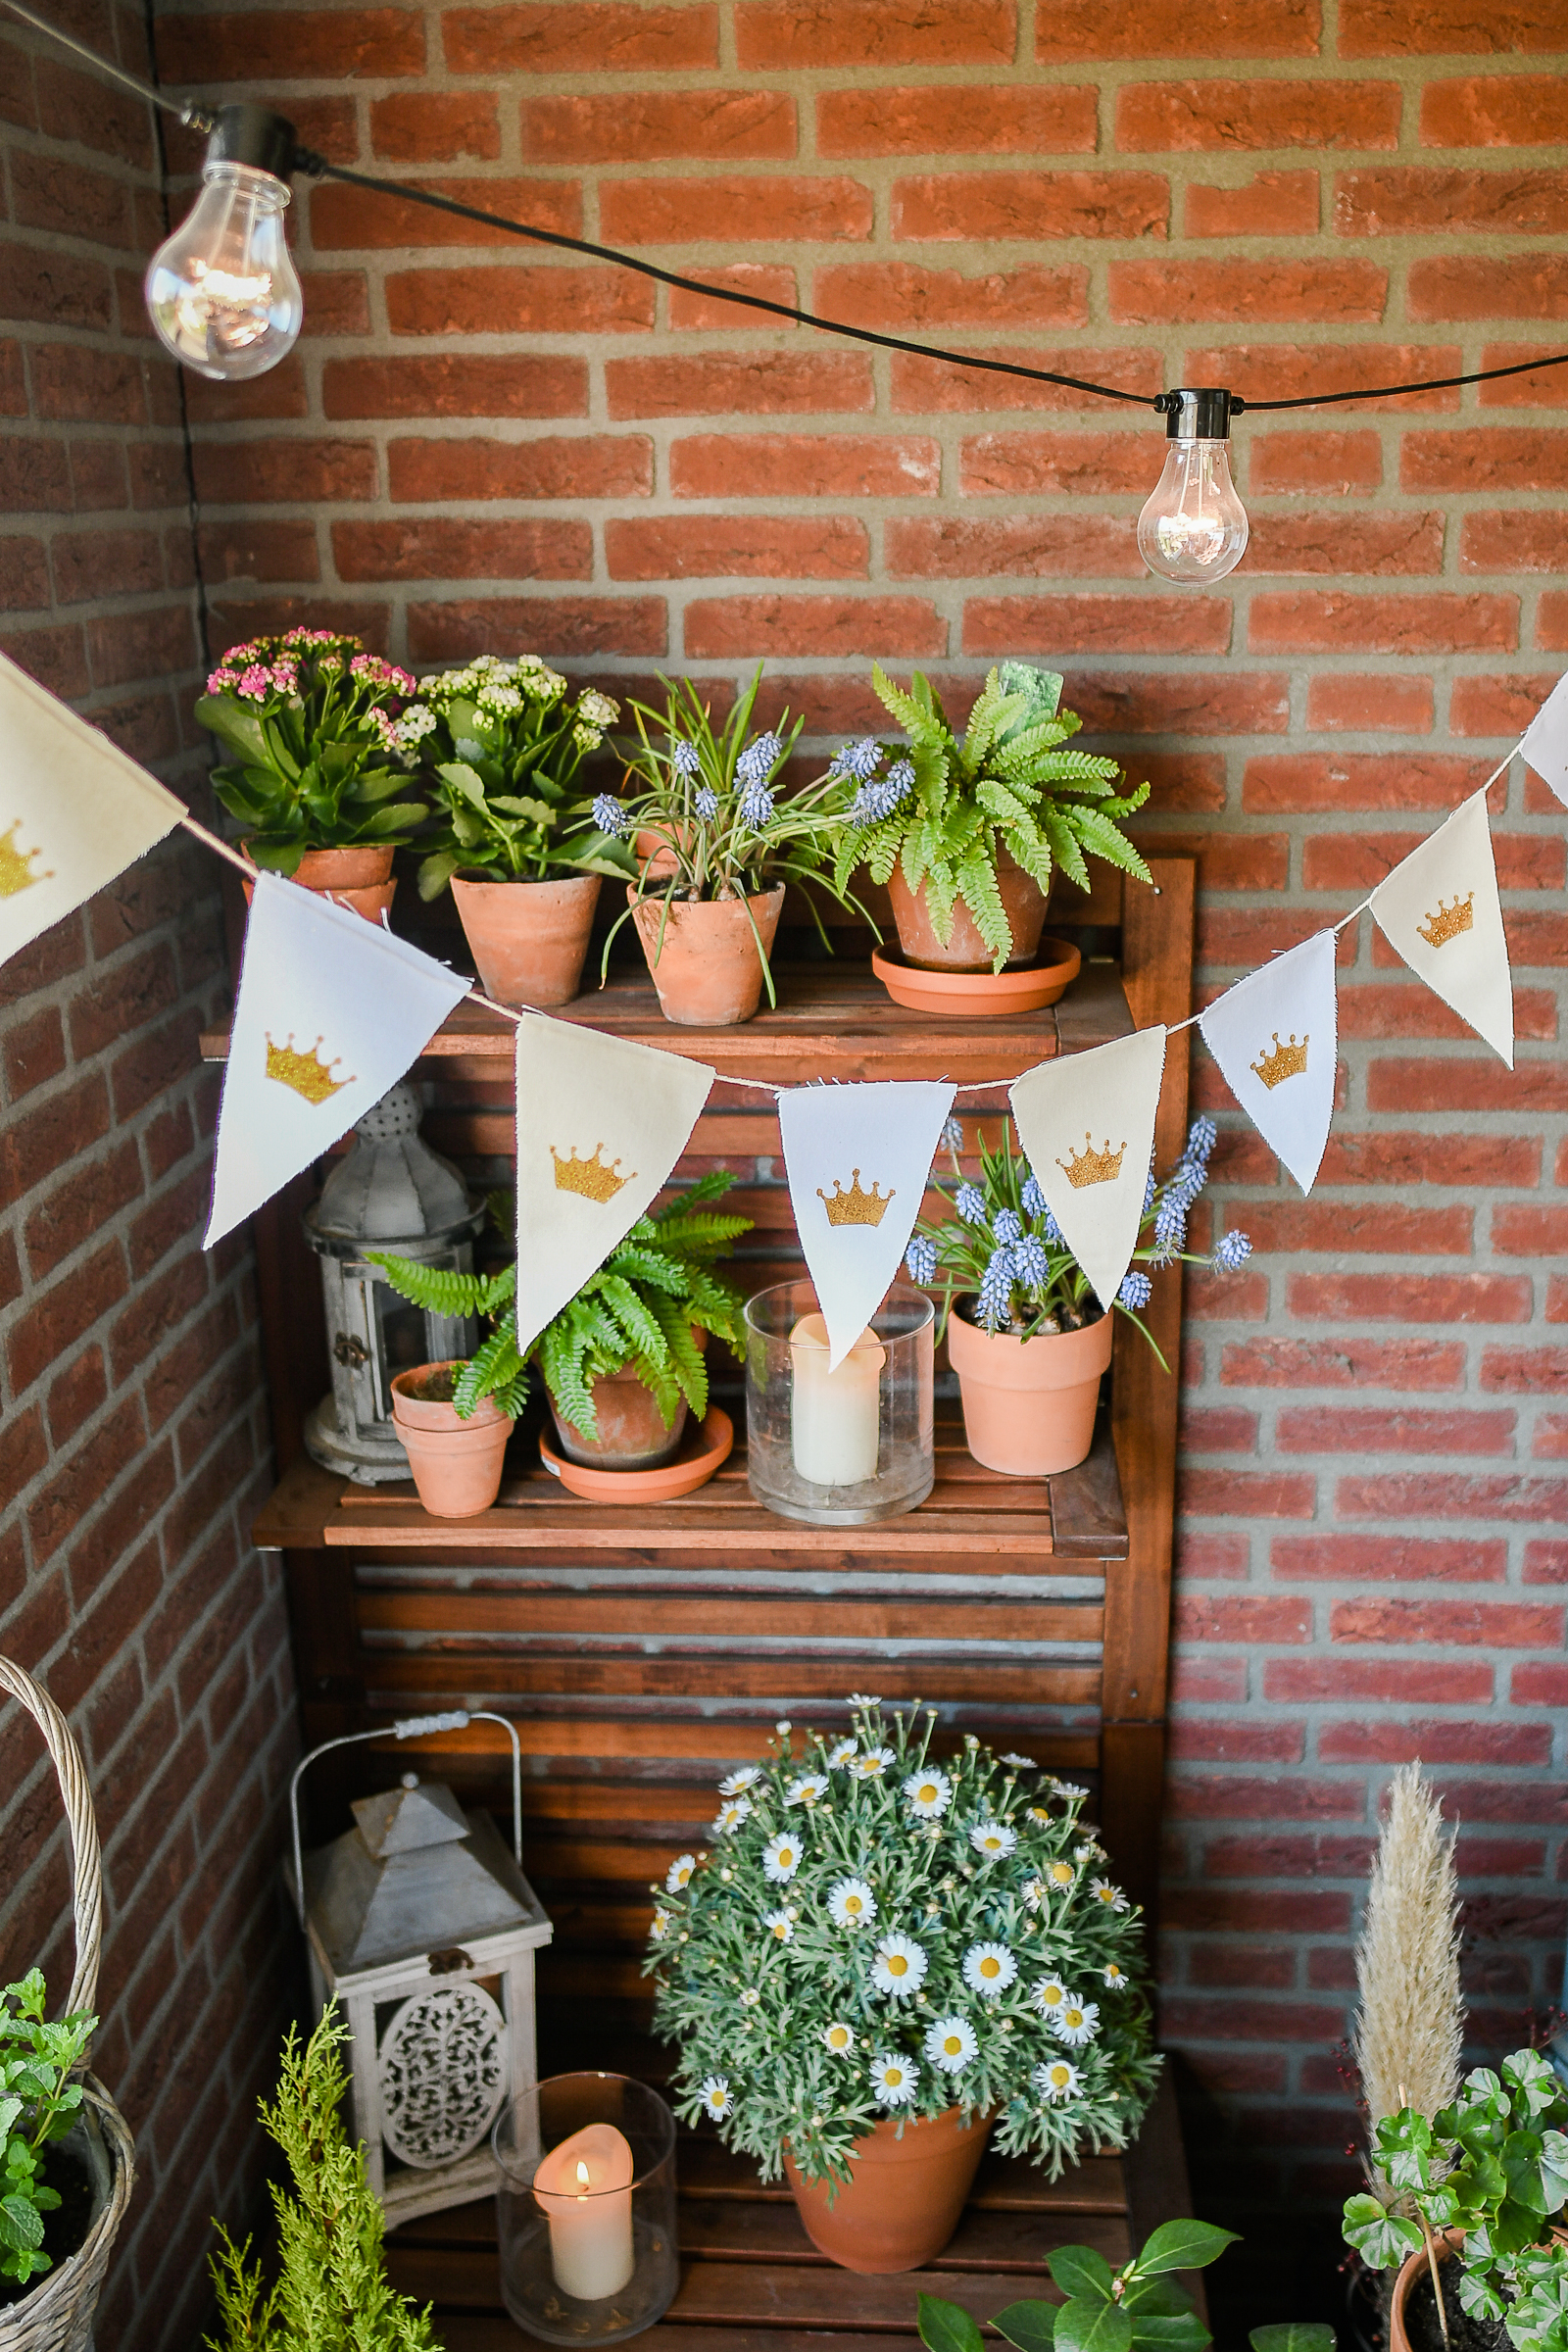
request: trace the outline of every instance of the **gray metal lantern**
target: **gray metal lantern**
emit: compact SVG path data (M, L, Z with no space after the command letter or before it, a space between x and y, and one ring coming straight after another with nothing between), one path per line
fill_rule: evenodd
M456 1710L328 1741L304 1757L291 1782L292 1855L286 1877L308 1942L313 1996L318 2009L335 1999L351 2031L353 2129L365 2144L368 2179L393 2224L489 2193L499 2178L488 2134L504 2102L525 2094L537 2081L533 1951L552 1939L553 1926L521 1871L520 1754L515 1728L502 1715ZM447 1786L407 1773L398 1788L353 1803L357 1827L326 1847L302 1856L297 1794L302 1773L320 1754L364 1740L417 1737L466 1728L471 1721L496 1721L508 1731L513 1748L514 1837L510 1850L483 1810L466 1813Z
M419 1135L420 1103L414 1086L400 1081L355 1124L353 1147L327 1177L318 1200L303 1219L308 1242L320 1257L333 1387L306 1422L305 1443L315 1460L360 1483L372 1484L409 1478L409 1460L391 1421L391 1378L417 1364L466 1357L477 1348L474 1318L425 1313L402 1298L363 1253L372 1247L436 1267L471 1272L473 1241L484 1224L484 1207L472 1203L460 1171L423 1143Z

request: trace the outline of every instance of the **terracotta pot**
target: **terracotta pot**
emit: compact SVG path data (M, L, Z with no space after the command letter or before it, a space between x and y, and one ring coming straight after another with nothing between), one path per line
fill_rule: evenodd
M609 1470L647 1471L667 1462L679 1449L686 1426L687 1408L683 1398L678 1404L673 1425L667 1429L653 1396L629 1365L617 1374L602 1377L590 1384L600 1437L590 1440L564 1416L552 1397L551 1408L563 1453L573 1463Z
M925 885L912 892L900 865L895 865L888 886L902 952L908 962L937 970L991 971L993 958L964 900L955 900L952 932L946 947L938 937L928 911ZM1030 962L1037 951L1046 913L1046 895L1005 851L1001 852L996 880L1013 938L1013 951L1003 969Z
M770 956L785 893L782 883L746 901L637 901L628 886L628 899L664 1017L675 1025L721 1028L747 1020L757 1012L762 993L762 965L756 939Z
M958 1378L968 1450L981 1465L1010 1475L1038 1477L1071 1469L1084 1461L1092 1445L1101 1377L1111 1360L1113 1331L1110 1313L1076 1331L1022 1340L981 1330L955 1308L948 1325L949 1357Z
M853 2180L838 2185L829 2204L829 2181L804 2182L786 2147L785 2170L804 2226L815 2246L840 2266L860 2274L892 2274L916 2269L942 2251L956 2228L989 2135L989 2121L978 2119L966 2128L956 2106L934 2118L905 2122L901 2139L895 2119L882 2120L852 2150Z
M453 876L452 891L484 992L505 1004L537 1008L563 1005L577 996L602 877L589 874L537 882L475 882Z
M471 1417L461 1419L451 1402L418 1394L435 1373L461 1370L461 1359L452 1363L416 1366L395 1376L391 1384L394 1428L405 1447L421 1503L430 1515L445 1519L465 1518L484 1511L494 1503L500 1487L505 1448L514 1427L513 1418L501 1412L490 1397L481 1400Z
M1429 2259L1425 2246L1412 2251L1399 2268L1391 2295L1389 2318L1390 2341L1389 2352L1413 2352L1404 2320L1406 2298L1418 2279L1429 2275ZM1457 2251L1465 2236L1462 2230L1437 2232L1440 2264Z
M393 852L392 848L361 845L310 850L306 851L292 878L303 887L332 899L377 924L390 910L397 885L391 874ZM248 905L253 892L249 882L243 885Z
M691 829L683 826L668 827L640 827L635 832L633 846L640 869L650 879L665 879L678 870L679 858L668 837L672 830L684 851L691 841Z

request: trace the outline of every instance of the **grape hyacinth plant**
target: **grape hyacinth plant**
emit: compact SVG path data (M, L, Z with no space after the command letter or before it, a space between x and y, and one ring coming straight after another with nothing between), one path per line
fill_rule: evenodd
M906 1251L906 1270L916 1287L943 1293L938 1337L958 1301L979 1328L1024 1340L1073 1331L1099 1319L1102 1309L1022 1153L1014 1154L1006 1132L994 1152L979 1137L980 1181L965 1179L960 1167L961 1133L944 1136L956 1182L951 1192L939 1181L934 1188L953 1206L951 1221L921 1220ZM1182 1157L1161 1183L1150 1176L1135 1260L1122 1282L1112 1305L1139 1325L1164 1369L1170 1368L1142 1316L1153 1293L1146 1266L1157 1271L1180 1261L1220 1272L1237 1272L1250 1256L1250 1242L1240 1231L1225 1232L1207 1256L1186 1249L1188 1216L1205 1183L1217 1130L1206 1114L1193 1121Z
M406 791L428 717L414 705L417 685L412 674L367 651L361 639L328 631L298 628L279 636L258 637L228 650L209 676L194 714L232 757L212 770L216 796L243 827L247 853L258 867L293 876L308 850L350 846L400 847L428 813L424 801L393 798Z
M772 1753L722 1781L709 1851L676 1855L657 1886L646 1972L656 1980L655 2031L678 2046L671 2099L686 2122L713 2121L725 2140L777 2178L786 2147L806 2180L847 2181L854 2143L885 2118L995 2115L996 2148L1045 2164L1052 2180L1083 2150L1123 2147L1135 2132L1157 2077L1142 1980L1142 1917L1107 1875L1096 1829L1080 1818L1086 1790L1055 1779L1023 1755L995 1756L970 1735L955 1756L931 1755L936 1709L884 1710L878 1698L851 1698L853 1735L834 1739L780 1723Z

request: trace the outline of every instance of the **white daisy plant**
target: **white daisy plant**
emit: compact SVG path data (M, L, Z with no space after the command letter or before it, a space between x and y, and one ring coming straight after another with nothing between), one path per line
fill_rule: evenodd
M748 1809L716 1838L712 1855L678 1854L655 1892L647 1970L656 1982L655 2029L675 2046L670 2097L683 2123L709 2126L776 2180L786 2145L808 2180L847 2180L856 2144L884 2118L896 2127L958 2107L966 2118L989 2116L998 2152L1032 2157L1054 2179L1081 2154L1123 2147L1136 2130L1156 2079L1142 1974L1143 1920L1114 1886L1072 1858L1092 1834L1078 1824L1079 1797L1032 1781L1020 1795L1021 1756L999 1760L974 1738L942 1740L937 1710L852 1701L853 1736L780 1730L760 1764L728 1775L720 1788L725 1807Z
M740 1828L752 1811L751 1803L744 1797L735 1797L724 1802L710 1827L710 1835L716 1837L729 1835Z

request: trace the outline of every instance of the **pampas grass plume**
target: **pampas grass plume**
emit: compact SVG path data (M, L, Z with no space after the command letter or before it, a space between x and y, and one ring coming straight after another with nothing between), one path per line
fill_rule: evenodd
M1363 1930L1356 1956L1360 2002L1354 2047L1372 2126L1407 2105L1429 2119L1457 2095L1465 2012L1460 1991L1458 1899L1452 1838L1444 1833L1439 1800L1421 1779L1419 1761L1401 1767L1390 1787L1387 1813L1373 1866Z

